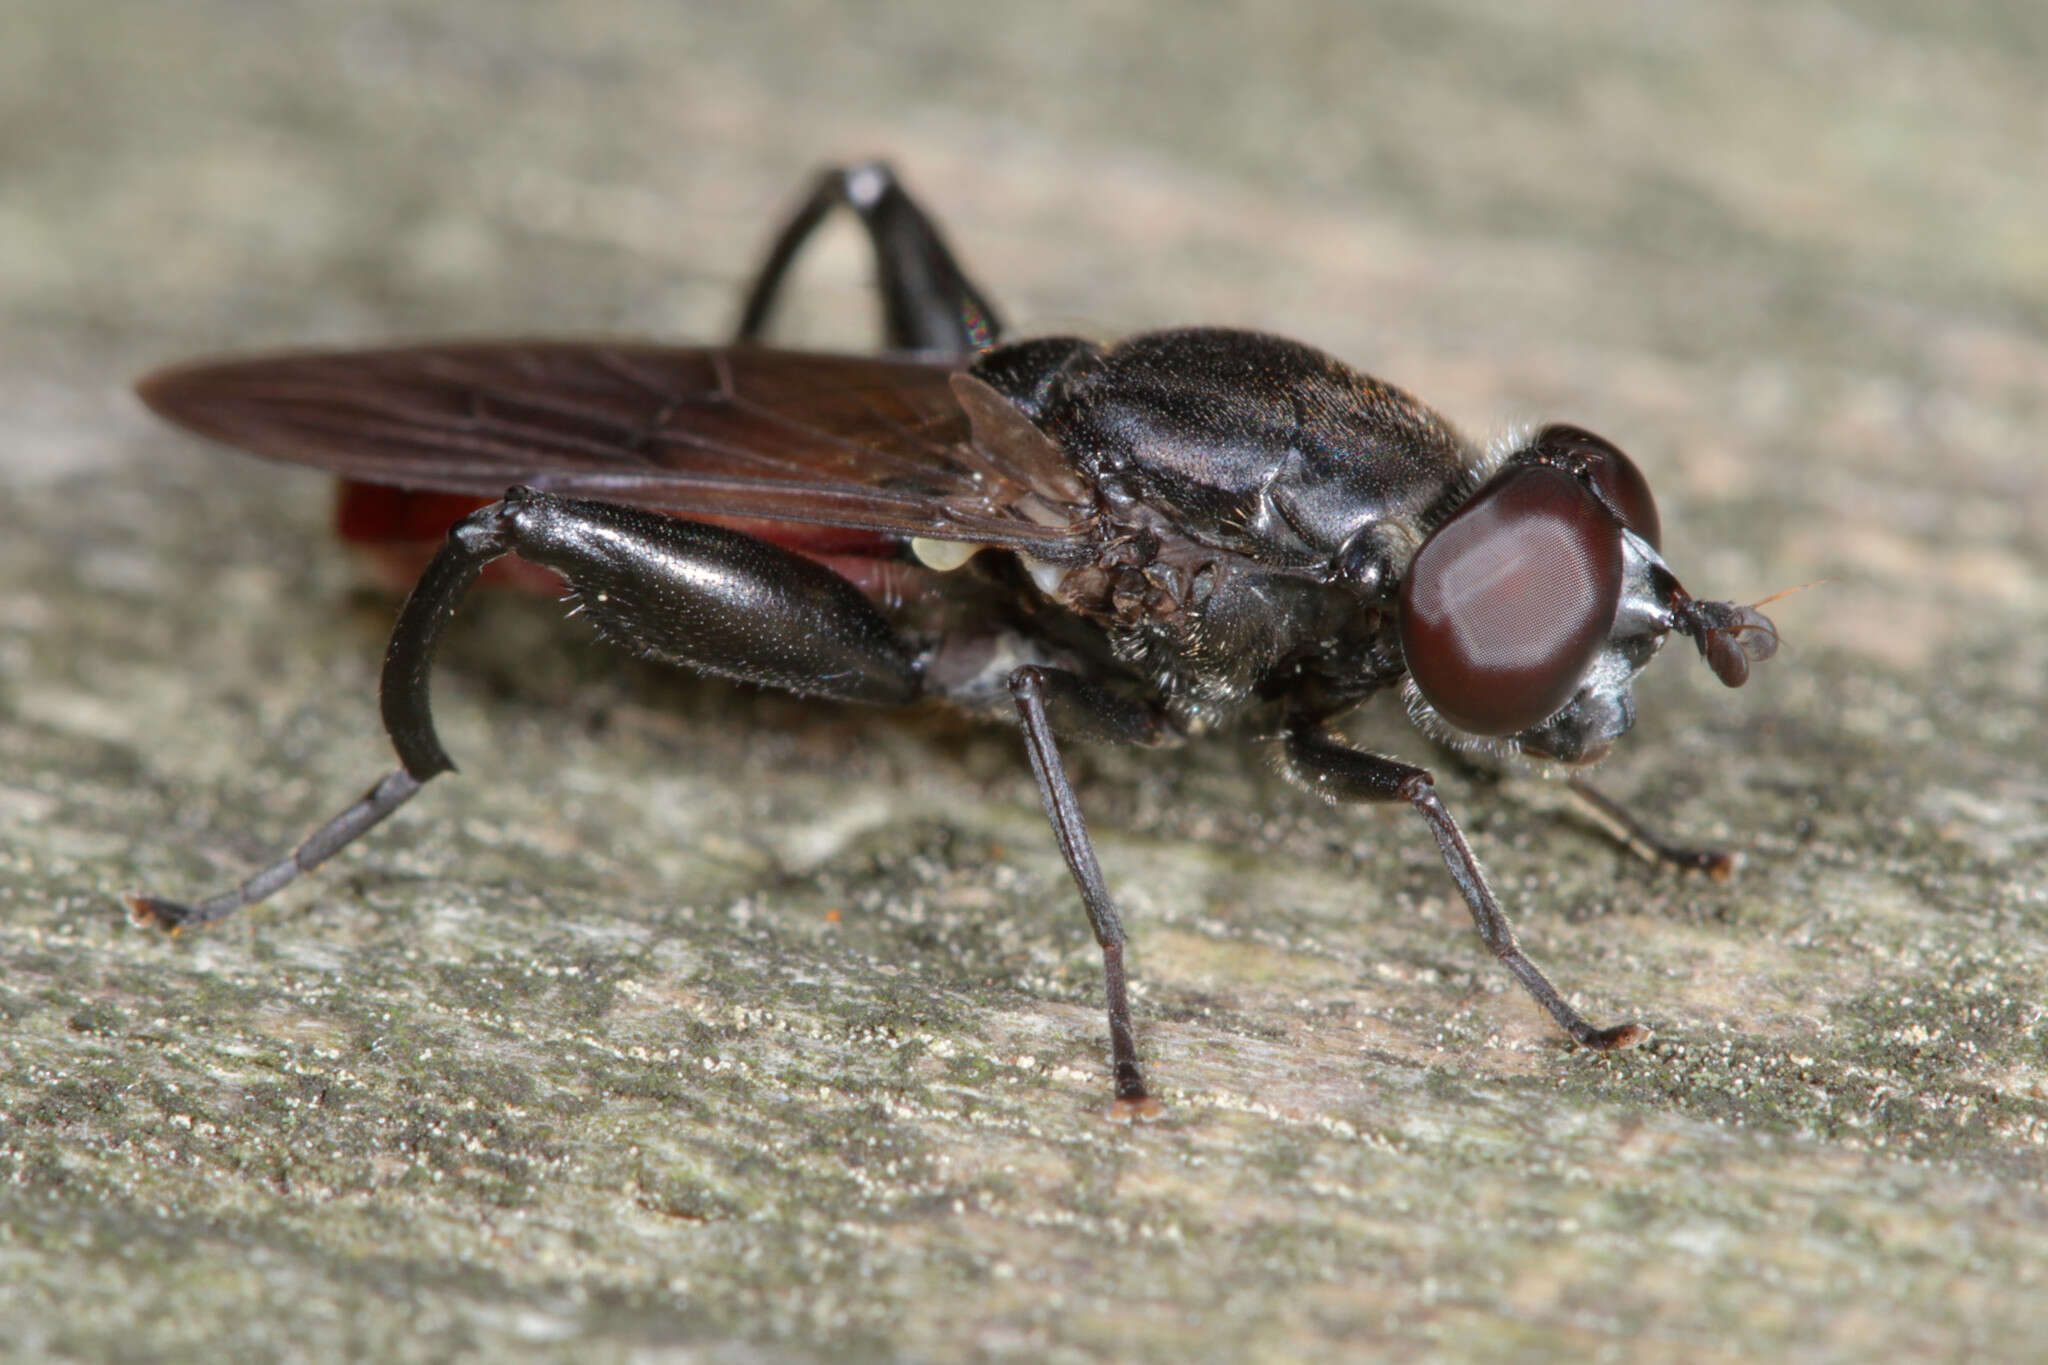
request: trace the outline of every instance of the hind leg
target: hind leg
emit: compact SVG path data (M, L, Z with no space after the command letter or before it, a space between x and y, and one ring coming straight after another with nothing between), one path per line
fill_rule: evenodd
M734 340L760 342L791 267L812 234L834 208L844 207L856 214L875 252L886 348L968 357L996 342L1002 329L994 306L963 272L930 216L903 187L888 164L873 162L821 171L811 192L777 235L748 292Z
M412 798L430 778L454 768L434 729L429 700L429 671L441 631L486 564L508 554L551 569L566 579L580 611L608 641L659 660L811 696L884 705L907 705L923 693L922 664L915 651L856 587L808 558L743 533L610 503L560 497L516 487L505 498L458 521L404 605L387 650L380 686L381 716L402 765L284 857L230 890L192 905L146 896L127 898L136 920L169 929L210 922L274 894L366 833Z

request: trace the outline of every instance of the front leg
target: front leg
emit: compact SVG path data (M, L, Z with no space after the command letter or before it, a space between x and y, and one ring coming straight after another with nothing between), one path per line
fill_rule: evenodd
M1648 1037L1648 1028L1632 1022L1601 1029L1589 1024L1564 998L1520 948L1509 920L1461 831L1436 792L1432 775L1426 770L1342 745L1315 725L1302 723L1289 730L1285 740L1285 763L1290 776L1331 801L1407 802L1428 821L1450 874L1467 903L1483 941L1568 1034L1584 1046L1603 1051L1632 1047Z
M1640 821L1623 806L1581 778L1570 778L1567 787L1593 821L1631 852L1651 863L1689 872L1703 872L1716 882L1726 882L1734 875L1736 856L1722 849L1688 847L1674 844Z
M1581 776L1568 777L1564 784L1588 820L1625 849L1651 864L1684 872L1701 872L1719 883L1730 880L1738 864L1737 856L1724 849L1692 847L1673 843ZM1444 744L1441 751L1446 761L1472 779L1489 784L1500 784L1506 776L1501 765Z
M1028 754L1046 811L1103 955L1115 1098L1107 1116L1120 1120L1152 1119L1163 1111L1159 1101L1150 1095L1138 1063L1127 995L1124 963L1125 933L1097 860L1055 738L1055 726L1072 737L1104 743L1157 744L1170 733L1170 722L1157 708L1115 696L1063 670L1029 664L1012 673L1008 682L1022 723Z

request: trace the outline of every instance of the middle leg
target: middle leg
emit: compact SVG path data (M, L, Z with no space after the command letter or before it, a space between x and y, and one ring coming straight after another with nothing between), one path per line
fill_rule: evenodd
M1107 1116L1121 1120L1151 1119L1162 1113L1162 1106L1149 1092L1139 1066L1129 1008L1124 965L1125 932L1097 860L1055 737L1055 725L1071 737L1104 742L1144 745L1158 743L1171 732L1170 721L1155 707L1118 697L1062 669L1027 664L1010 675L1010 688L1022 723L1027 751L1046 811L1103 956L1115 1097Z

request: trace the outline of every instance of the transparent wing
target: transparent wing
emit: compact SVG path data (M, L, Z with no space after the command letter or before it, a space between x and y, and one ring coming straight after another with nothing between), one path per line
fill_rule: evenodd
M691 514L778 520L1015 547L1048 559L1079 558L1089 541L1084 482L1071 472L1047 469L1044 446L1005 455L1002 438L978 437L952 385L957 363L742 347L702 348L584 342L480 342L207 361L159 371L137 387L148 406L183 428L264 456L393 487L497 497L514 484Z

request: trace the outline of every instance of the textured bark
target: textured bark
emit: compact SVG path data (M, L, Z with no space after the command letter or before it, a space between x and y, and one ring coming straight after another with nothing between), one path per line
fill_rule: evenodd
M1230 25L1177 7L904 8L621 4L264 6L156 5L25 0L0 54L0 583L0 1350L26 1357L761 1359L1800 1359L2041 1355L2048 1242L2044 678L2048 673L2048 289L2038 137L2044 21L2011 6L1869 17L1762 2L1688 8L1299 6ZM1630 449L1659 491L1670 558L1697 592L1746 599L1827 575L1837 581L1773 606L1788 646L1743 692L1724 692L1679 642L1651 670L1606 787L1665 828L1746 851L1727 886L1653 873L1570 819L1545 786L1442 781L1537 958L1597 1021L1647 1021L1656 1040L1619 1057L1572 1051L1483 953L1417 819L1327 810L1230 745L1075 756L1077 784L1130 927L1140 1045L1170 1114L1149 1128L1110 1126L1097 958L1011 733L808 705L620 664L541 599L483 599L459 617L435 688L460 773L308 884L221 928L168 940L126 925L117 893L211 891L300 835L387 767L372 691L391 601L357 589L318 478L203 450L146 421L123 387L144 367L214 348L477 332L720 335L769 223L821 159L892 156L1023 332L1220 321L1301 335L1483 429L1519 417L1581 421ZM809 340L866 339L858 259L829 251L791 327ZM1419 762L1436 756L1391 714L1360 732Z

